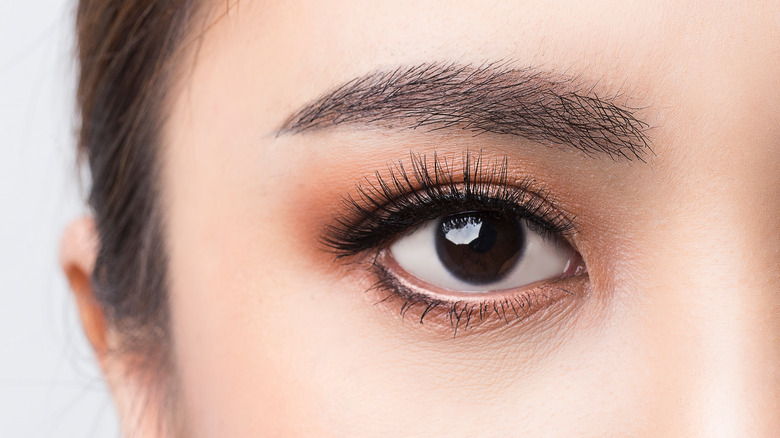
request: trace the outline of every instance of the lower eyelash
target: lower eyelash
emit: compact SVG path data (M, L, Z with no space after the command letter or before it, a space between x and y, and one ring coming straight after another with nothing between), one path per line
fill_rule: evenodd
M545 284L513 293L508 293L479 295L469 299L440 299L431 294L418 291L395 275L385 266L377 261L379 253L370 262L370 268L379 279L365 292L383 295L375 304L393 303L400 306L399 315L405 320L410 313L414 313L422 326L427 319L433 318L438 325L451 329L454 337L478 323L489 322L496 322L508 325L513 322L524 322L536 313L566 298L572 298L576 295L567 289L549 284Z

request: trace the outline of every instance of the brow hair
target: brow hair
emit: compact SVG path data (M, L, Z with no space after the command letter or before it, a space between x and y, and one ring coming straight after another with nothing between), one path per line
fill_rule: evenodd
M529 68L511 69L494 63L479 66L433 63L373 72L347 82L304 106L288 117L277 131L277 135L294 134L346 124L360 123L391 128L422 129L430 130L457 129L480 134L511 135L546 144L571 146L589 155L605 154L613 158L642 159L647 151L652 151L646 132L650 126L635 116L636 109L618 105L613 98L600 98L589 88L577 86L577 79Z

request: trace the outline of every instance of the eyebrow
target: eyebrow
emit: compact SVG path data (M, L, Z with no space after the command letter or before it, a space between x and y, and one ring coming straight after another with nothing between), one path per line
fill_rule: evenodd
M539 143L574 147L590 156L606 155L614 159L642 160L647 151L652 152L646 132L650 125L634 116L637 109L619 105L611 98L601 98L594 93L594 86L584 87L579 80L532 68L510 69L493 63L479 66L435 63L403 67L384 71L375 71L347 82L328 92L291 114L277 131L277 135L295 134L348 124L364 124L394 129L461 130L478 134L493 134L515 136Z

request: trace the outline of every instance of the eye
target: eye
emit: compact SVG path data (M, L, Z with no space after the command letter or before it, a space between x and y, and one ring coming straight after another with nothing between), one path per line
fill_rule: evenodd
M526 220L514 215L490 211L470 211L445 216L426 222L413 232L398 239L390 247L390 253L398 265L409 274L428 284L451 291L480 293L516 289L546 280L566 278L579 274L582 268L577 252L564 240L548 234L543 235Z
M467 150L459 167L457 158L447 159L434 154L432 161L413 153L408 164L401 162L356 184L356 195L344 196L344 209L324 230L322 241L340 260L353 267L365 263L372 281L366 296L376 304L396 305L403 319L411 315L421 323L431 319L435 328L452 329L455 334L487 319L501 321L526 320L539 311L557 306L561 310L575 303L589 280L583 258L568 242L579 234L576 219L541 182L530 176L511 173L507 157L491 162L483 160L481 154L473 158Z

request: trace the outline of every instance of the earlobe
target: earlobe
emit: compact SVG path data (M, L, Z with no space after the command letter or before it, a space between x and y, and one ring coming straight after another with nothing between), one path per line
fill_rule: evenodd
M101 360L108 348L107 344L106 323L103 310L95 298L92 283L92 277L99 247L99 238L93 219L89 217L82 217L72 222L66 229L63 236L60 249L60 264L74 294L82 325L86 335L97 355Z

